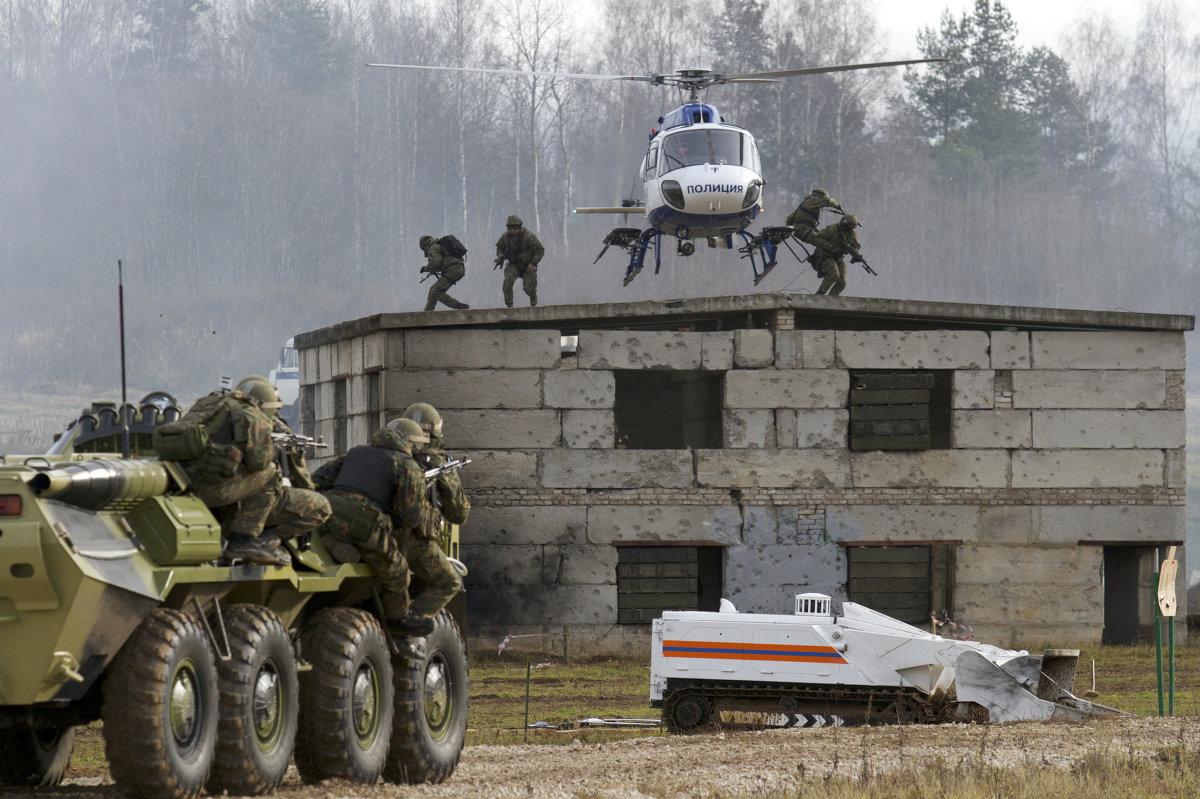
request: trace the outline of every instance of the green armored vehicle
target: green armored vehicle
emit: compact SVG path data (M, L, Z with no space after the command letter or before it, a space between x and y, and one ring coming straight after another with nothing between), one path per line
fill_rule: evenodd
M149 449L153 427L181 415L170 394L150 394L138 407L97 404L70 426L47 455L0 456L0 786L54 785L61 780L72 749L75 727L100 719L112 778L123 791L137 797L180 799L202 792L259 795L276 789L292 757L305 783L336 777L357 782L442 782L457 765L466 729L468 674L461 628L464 605L461 594L437 617L435 631L419 643L393 639L383 623L369 565L337 563L317 541L290 543L293 566L219 565L221 528L207 507L188 492L188 478L176 464L155 459ZM122 415L130 431L130 459L120 458Z

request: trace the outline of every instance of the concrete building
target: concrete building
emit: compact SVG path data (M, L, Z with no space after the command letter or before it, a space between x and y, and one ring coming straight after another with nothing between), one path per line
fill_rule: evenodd
M429 401L442 410L451 450L474 460L462 475L474 508L462 535L472 640L493 645L506 634L548 634L557 645L626 649L645 645L649 621L667 608L713 609L726 596L743 612L789 612L794 594L812 589L859 602L926 627L935 613L973 626L977 639L1002 644L1132 641L1151 625L1155 554L1185 539L1185 334L1194 317L786 294L669 301L378 315L299 335L302 429L347 450L414 401Z

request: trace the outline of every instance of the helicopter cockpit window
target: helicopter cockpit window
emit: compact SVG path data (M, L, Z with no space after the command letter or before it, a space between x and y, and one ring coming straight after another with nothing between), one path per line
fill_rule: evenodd
M669 136L663 143L663 157L662 174L684 167L708 164L726 164L743 165L742 136L738 131L706 129L680 132Z
M658 143L651 145L647 154L643 167L643 179L652 179L656 177L658 170L657 165L659 150Z

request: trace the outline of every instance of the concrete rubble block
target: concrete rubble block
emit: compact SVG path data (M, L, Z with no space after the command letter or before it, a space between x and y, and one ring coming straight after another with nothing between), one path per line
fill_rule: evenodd
M989 335L990 339L990 367L995 370L1013 370L1030 368L1030 334L1026 331L991 331Z
M1166 484L1167 488L1182 489L1186 488L1187 481L1186 458L1186 447L1165 450L1166 464Z
M457 368L470 369L551 369L556 367L561 357L560 334L555 330L539 330L449 329L445 330L415 329L406 331L405 348L405 364L406 368L437 369Z
M1161 409L1166 407L1167 372L1160 370L1137 371L1133 370L1040 369L1013 372L1013 406L1017 408L1058 409Z
M462 561L469 565L469 572L464 581L469 592L475 590L489 592L505 587L524 587L528 589L546 584L543 579L545 546L529 544L509 544L491 543L484 545L470 543L464 540L461 545Z
M1107 450L1101 458L1095 450L1083 449L1064 450L1020 450L1012 452L1012 488L1161 488L1164 482L1164 454L1162 450Z
M804 330L799 332L799 336L802 358L802 367L808 369L827 369L839 366L837 358L836 336L834 331L820 330Z
M323 440L332 445L328 448L323 448L316 451L318 456L322 459L330 459L335 456L344 453L339 453L333 452L332 444L335 439L335 433L339 423L333 419L318 419L316 422L316 428L313 436L319 440Z
M965 544L957 549L955 560L957 585L960 589L969 585L980 591L982 586L1016 586L1026 590L1028 586L1088 587L1097 584L1096 576L1103 564L1103 552L1101 547L1069 545L1047 546L1000 545L980 543L975 545ZM1029 603L1049 602L1057 592L1043 591L1028 597Z
M800 409L795 411L796 427L796 446L802 448L821 448L834 449L846 446L849 423L849 411L842 409Z
M445 410L439 408L442 412L443 421L447 431L453 431L453 445L460 449L526 449L556 447L561 443L561 423L559 412L555 410Z
M982 544L1030 544L1063 543L1057 539L1045 537L1045 530L1039 523L1037 515L1038 507L1029 505L1013 505L1011 506L984 506L979 509L979 521L976 534L965 540L976 540Z
M1008 454L1002 450L925 450L906 452L871 451L850 453L854 487L859 488L1004 488L1007 484Z
M796 593L815 592L830 594L839 593L846 580L845 558L839 547L828 545L796 546L792 544L754 547L738 546L727 549L723 596L731 600L739 612L793 615L795 608Z
M566 447L573 449L611 449L614 444L616 432L613 410L564 410L562 414L563 440Z
M333 381L328 381L317 384L315 394L314 418L319 421L331 419L335 418L334 387Z
M789 449L797 446L797 411L789 409L776 409L775 414L776 446L782 449Z
M359 414L367 412L369 399L367 395L368 380L361 374L353 374L346 379L347 387L347 414Z
M1164 400L1164 407L1173 410L1186 410L1187 395L1186 382L1186 372L1179 370L1166 371L1166 396Z
M957 449L1004 449L1027 448L1032 447L1032 421L1031 412L1027 410L962 410L951 413L952 439Z
M595 505L588 508L587 539L593 545L611 544L615 542L636 542L640 544L702 542L729 545L741 544L742 532L742 520L740 508L733 506L664 505Z
M734 367L741 369L766 368L772 366L774 362L774 338L772 331L764 329L739 329L734 332Z
M1034 508L1035 537L1040 540L1067 545L1083 542L1103 542L1157 541L1176 537L1175 531L1184 531L1186 520L1186 508L1182 506L1119 504L1115 505L1059 506L1041 506Z
M615 583L617 573L618 553L617 548L588 544L583 546L571 545L545 546L543 552L542 560L543 564L542 583L548 585L602 585Z
M1068 448L1135 449L1167 448L1182 447L1186 441L1185 411L1104 410L1033 410L1033 446L1038 449Z
M882 330L878 331L836 331L836 351L839 362L852 369L986 369L991 367L988 333L982 331L962 330L927 330L907 331Z
M870 543L874 544L943 541L974 541L979 537L980 521L980 510L977 506L957 505L864 504L860 505L829 505L825 507L827 535L836 543Z
M459 470L460 479L465 489L512 488L537 488L537 455L533 452L526 452L507 450L470 450L464 451L457 449L459 438L458 431L451 426L445 429L450 437L451 453L454 457L471 459L471 463ZM471 519L475 518L477 511L473 509Z
M344 339L333 343L332 348L332 367L334 377L344 377L356 373L354 357L354 342L358 339ZM361 363L361 354L358 362Z
M776 447L775 422L775 412L768 409L760 410L728 410L723 413L723 441L727 448L767 448L772 449Z
M785 506L761 506L752 505L743 507L743 532L742 539L748 547L759 547L779 544L783 540L791 540L787 533L794 533L797 526L795 507Z
M1184 368L1185 350L1183 333L1163 331L1112 331L1032 331L1031 336L1032 366L1037 369L1160 369L1176 370Z
M489 546L493 544L551 546L583 545L586 540L587 508L582 506L500 506L476 504L472 508L466 524L461 527L461 539L464 547L468 544Z
M702 363L701 352L702 332L585 330L579 333L578 365L582 369L647 369L692 370L700 369Z
M468 612L472 629L494 629L519 634L522 629L537 633L558 632L564 626L585 625L602 625L610 627L617 623L617 585L541 585L532 591L528 585L503 586L495 590L481 586L476 590L467 592ZM520 608L520 625L512 624L513 608Z
M556 449L541 454L542 470L542 485L547 488L641 489L656 488L685 488L693 485L692 454L687 450L578 450Z
M800 331L792 330L774 330L774 362L777 369L797 369L803 366L803 355L800 335Z
M845 408L848 402L849 380L845 371L839 370L806 369L802 370L732 370L725 375L725 408Z
M571 370L569 371L545 371L542 376L543 400L545 407L571 409L613 409L615 398L615 378L612 371L604 370Z
M319 360L319 348L300 349L298 354L299 378L302 385L311 385L317 383L320 379L318 364Z
M701 332L701 369L715 371L727 371L733 368L733 331L713 331L711 332Z
M428 401L440 410L450 408L505 408L532 409L541 407L541 372L536 370L494 369L439 370L433 369L406 370L389 370L384 375L384 389L387 406L403 408L414 402Z
M362 341L363 354L362 359L362 369L367 370L380 369L385 366L386 332L380 331L374 333L370 333L363 336Z
M850 486L850 466L849 453L841 450L776 450L749 449L745 450L696 450L696 480L702 486L730 488L783 488L792 487L815 488L841 488Z
M406 331L390 329L383 332L384 336L384 369L400 369L406 367L405 356L405 347Z
M994 407L995 383L995 372L991 370L961 370L954 373L953 378L952 405L954 409L989 409Z
M335 368L336 362L334 344L322 344L317 348L318 368L318 372L322 381L327 381L332 380L336 373Z
M371 430L372 431L370 415L365 413L352 415L347 417L347 426L348 446L365 445L369 438Z

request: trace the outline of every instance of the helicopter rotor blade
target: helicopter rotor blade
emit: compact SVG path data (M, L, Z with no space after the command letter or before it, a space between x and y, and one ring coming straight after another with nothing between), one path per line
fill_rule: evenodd
M716 74L712 76L714 83L757 82L762 79L775 79L796 76L858 70L865 69L947 61L944 57L916 59L831 66L764 72L729 74Z
M602 80L625 80L651 82L661 82L661 76L653 75L610 75L583 73L575 73L519 70L511 69L458 67L423 65L368 63L367 67L376 67L402 69L484 73L507 75L546 77L557 77L575 79Z

